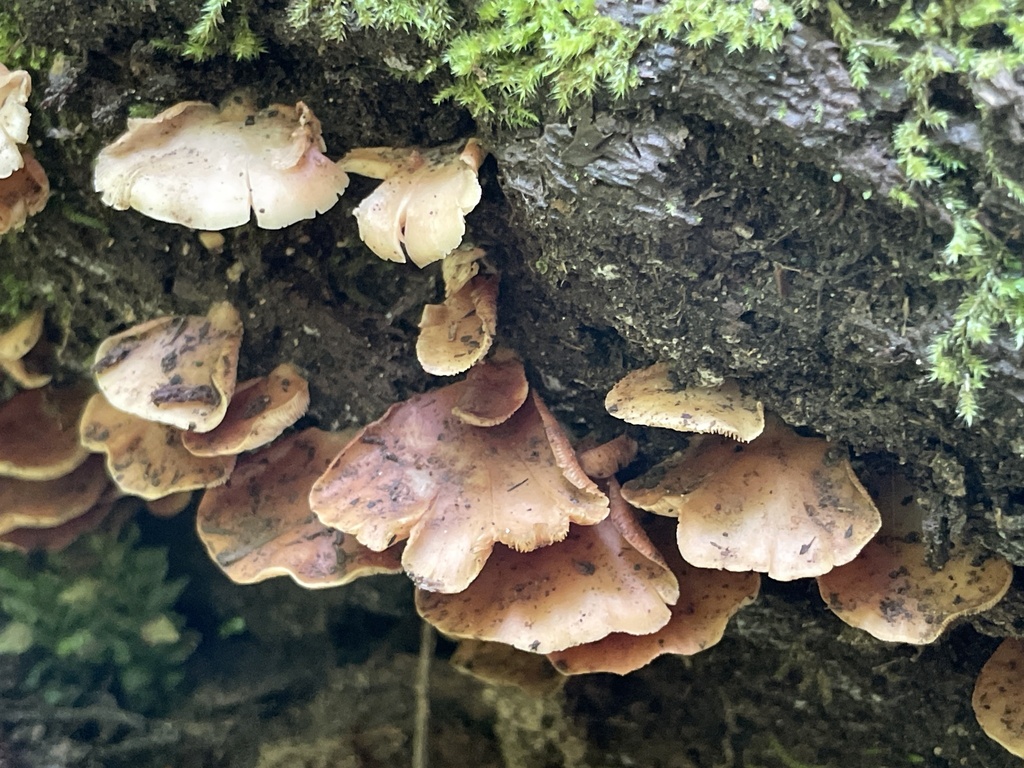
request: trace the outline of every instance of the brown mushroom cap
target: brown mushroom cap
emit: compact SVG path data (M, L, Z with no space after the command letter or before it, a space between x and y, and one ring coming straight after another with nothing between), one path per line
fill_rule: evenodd
M416 606L421 616L447 635L501 642L522 650L545 654L600 639L612 632L649 635L667 624L671 614L666 604L677 601L680 586L625 505L613 504L608 518L593 526L572 526L565 540L523 554L498 546L477 578L462 593L444 594L417 589Z
M1024 757L1024 640L1017 638L1006 638L983 667L976 683L972 698L972 705L979 724L987 735L1017 757Z
M145 507L147 511L155 517L167 519L174 517L187 509L192 500L194 494L193 491L182 491L156 499L149 500L145 502Z
M8 176L0 179L0 234L19 229L26 223L27 219L43 210L49 197L50 187L46 173L32 153L29 146L24 146L21 151L23 165Z
M628 502L654 513L678 517L677 542L684 559L697 567L763 572L776 579L787 580L820 575L853 559L880 528L880 515L852 469L844 451L834 451L826 440L800 437L776 419L761 436L746 446L716 435L702 436L685 449L622 488Z
M35 528L27 527L15 529L0 535L0 549L24 552L43 551L54 552L63 550L83 535L105 525L121 494L108 492L115 486L109 485L107 491L101 493L100 498L85 512L65 522L52 526ZM100 470L97 474L106 479Z
M672 526L661 523L648 530L680 585L680 597L671 608L671 618L665 626L653 633L645 635L613 633L598 641L568 648L547 655L557 670L567 675L597 672L608 672L623 675L643 667L662 654L693 655L716 644L721 640L729 620L738 610L756 599L760 585L760 576L755 573L743 573L695 568L684 561L675 547Z
M498 278L494 276L477 276L439 305L425 304L419 325L420 331L416 346L417 357L424 371L435 375L448 376L464 372L473 366L487 354L496 332L497 318Z
M1007 592L1013 577L1012 565L997 556L979 562L979 552L962 546L954 548L949 559L940 571L933 570L927 562L926 544L886 536L869 542L855 560L818 577L819 591L831 610L845 623L863 630L883 641L923 644L934 642L955 618L983 611L995 605Z
M234 98L221 109L205 102L185 102L173 106L151 119L129 119L127 132L99 153L93 183L103 202L121 211L130 207L154 219L206 230L219 230L247 223L253 210L261 228L278 229L331 209L347 186L349 178L341 168L325 157L319 121L305 103L299 102L293 107L277 104L258 111L243 98Z
M0 360L11 361L21 359L34 347L41 337L44 326L44 312L38 309L31 312L0 334Z
M120 489L127 493L150 501L184 491L213 487L225 483L235 464L235 456L199 457L188 452L181 443L180 431L173 427L149 421L116 409L100 394L96 394L87 403L81 419L80 434L82 444L92 451L105 453L108 472Z
M525 402L529 393L529 385L525 377L522 363L513 351L499 348L486 364L471 368L464 381L462 393L452 409L452 414L468 425L483 427L495 426L509 419Z
M242 324L237 310L226 301L212 306L206 316L184 316L164 317L149 321L107 339L99 345L93 370L100 389L115 408L150 421L198 432L208 432L222 422L235 389L238 357L242 335Z
M22 480L0 476L0 535L21 528L55 527L85 513L98 501L108 484L108 480L99 461L90 459L71 472L56 479L41 481Z
M205 493L198 509L197 530L212 559L235 583L247 584L286 574L303 586L314 588L337 586L373 573L395 573L401 571L398 547L377 553L359 544L355 538L323 525L309 509L309 488L354 433L328 433L313 428L288 436L240 458L227 484Z
M736 382L729 380L716 387L692 387L681 389L670 379L668 363L658 363L647 368L630 373L617 383L607 395L605 405L609 413L630 423L671 429L686 432L721 434L746 443L758 436L764 428L763 405L755 399L742 394Z
M90 388L81 385L59 389L50 387L20 392L0 406L0 475L31 480L49 480L68 474L85 461L89 454L88 450L80 445L78 425L82 410L91 392Z
M19 145L24 145L28 140L28 129L31 115L25 106L31 91L31 79L29 73L23 70L12 71L0 63L0 179L6 178L23 167L23 160Z
M595 479L611 478L619 471L630 464L636 457L638 450L638 443L633 438L623 434L607 442L578 451L579 464L588 476Z
M268 376L247 381L237 386L222 422L212 430L204 433L186 432L182 433L182 442L188 451L198 456L208 456L238 454L267 444L273 441L304 414L309 404L309 385L294 365L284 363L275 368Z
M472 138L458 156L446 149L430 151L402 150L385 147L356 149L341 159L338 164L350 172L384 179L383 183L355 209L361 239L381 259L405 263L407 257L420 267L444 258L459 246L465 232L465 215L478 205L482 192L476 173L486 154L478 142Z
M607 498L580 470L565 435L535 395L504 423L491 427L469 426L451 412L468 387L460 381L392 406L382 418L366 427L339 455L313 487L310 498L312 508L324 524L354 535L364 544L378 552L408 537L402 563L416 585L436 591L460 592L476 577L496 541L526 552L564 538L570 522L592 524L607 516ZM521 365L511 374L523 378Z

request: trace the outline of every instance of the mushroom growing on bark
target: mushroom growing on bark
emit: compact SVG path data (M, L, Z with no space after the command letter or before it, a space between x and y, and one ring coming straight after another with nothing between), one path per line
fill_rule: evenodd
M85 404L91 393L90 387L80 385L60 388L48 387L20 392L0 405L0 475L29 480L51 480L70 473L85 461L90 452L79 443L79 421Z
M20 386L27 389L32 389L44 386L53 378L47 374L33 372L26 365L25 359L37 344L42 334L44 326L44 314L42 310L35 310L17 322L10 328L0 334L0 369L13 379Z
M490 349L497 326L498 277L494 276L476 276L439 305L429 304L424 307L419 326L420 332L416 346L417 358L425 371L435 375L449 376L464 372L481 360Z
M983 667L976 683L972 698L972 704L977 720L986 734L1017 757L1024 757L1024 640L1017 638L1006 638Z
M46 173L27 145L23 146L20 155L23 159L23 165L9 175L0 179L0 235L24 226L28 218L43 210L49 197L50 187Z
M327 211L335 204L349 182L345 172L326 157L319 120L302 101L293 107L276 104L259 111L243 97L232 97L222 109L206 102L184 102L173 106L151 119L129 119L127 132L99 153L93 183L103 202L121 211L130 207L157 220L181 224L198 229L219 230L247 223L253 210L261 228L278 229Z
M24 145L28 140L28 131L31 115L25 105L31 92L31 77L25 70L10 70L0 63L0 180L8 177L23 167L23 159L20 145Z

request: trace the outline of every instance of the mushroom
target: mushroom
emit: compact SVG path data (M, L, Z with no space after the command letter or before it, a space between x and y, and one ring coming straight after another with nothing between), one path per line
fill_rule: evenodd
M355 149L338 162L348 172L385 180L355 210L361 239L376 255L385 260L403 262L410 258L419 268L446 257L460 245L465 231L465 215L478 204L482 194L477 172L486 154L477 139L470 139L457 156L449 147L425 151L384 147Z
M212 430L202 433L189 431L182 433L182 442L187 450L197 456L234 455L257 448L273 441L304 414L309 404L309 386L295 366L285 363L278 366L266 377L250 380L237 386L221 423Z
M721 434L743 442L748 442L758 436L764 428L763 406L759 401L743 394L735 382L728 379L717 387L692 387L681 389L671 380L668 364L662 362L641 370L632 372L619 381L606 396L605 406L609 413L632 424L668 428L676 431Z
M506 349L498 349L485 365L479 366L464 380L461 395L452 408L452 414L466 424L481 427L495 426L508 420L525 402L529 394L529 385L524 375L522 363L513 351Z
M63 388L48 387L20 392L0 406L0 475L29 480L51 480L70 473L85 461L89 454L88 450L80 445L78 426L83 407L91 392L89 387L80 385Z
M323 525L310 510L308 498L311 485L355 432L331 433L312 428L288 436L240 458L227 484L204 493L197 515L197 530L211 557L233 582L247 584L286 574L305 587L320 588L342 585L360 577L377 573L396 573L402 570L397 546L377 553L359 544L354 537Z
M10 70L0 63L0 179L5 179L23 167L23 158L19 145L24 145L28 140L28 130L30 119L30 114L25 105L31 92L31 77L25 70Z
M235 456L198 457L188 452L181 443L180 429L153 422L116 409L102 394L95 394L87 404L81 417L80 436L82 444L91 451L105 453L108 472L121 490L149 501L181 492L217 486L226 482L235 464Z
M25 553L41 550L51 552L63 550L83 535L109 522L110 515L120 497L120 493L116 491L112 485L108 485L97 501L85 512L70 519L52 526L42 527L21 527L0 535L0 549L19 551ZM96 475L106 478L101 468Z
M880 514L856 476L843 450L836 450L824 439L800 437L776 418L769 424L764 433L747 446L717 435L702 435L685 450L672 456L641 477L626 483L622 492L627 501L645 510L678 518L677 541L684 560L698 567L761 572L781 581L820 575L853 559L880 528Z
M219 230L247 223L254 209L258 226L275 230L331 209L348 184L347 174L323 154L325 150L319 121L303 101L291 106L276 104L258 111L243 97L234 97L221 109L204 102L182 102L149 119L129 119L127 131L98 155L93 183L105 203L121 211L130 207L154 219L206 230Z
M616 473L631 463L636 457L638 450L638 443L632 438L623 434L605 443L578 451L579 464L588 476L595 479L605 479L613 477Z
M607 498L580 470L565 434L535 394L501 425L486 427L468 425L452 412L477 378L494 373L486 362L471 369L466 379L395 405L380 419L364 428L343 450L313 486L310 497L311 507L325 525L350 533L369 548L380 552L398 541L408 539L401 562L417 586L439 592L458 592L474 581L496 542L527 552L565 538L570 522L591 525L607 516ZM504 369L516 388L525 378L521 364L515 362Z
M613 503L608 518L592 526L571 526L568 536L562 541L527 552L519 552L498 546L477 578L459 594L444 594L418 589L415 603L421 616L449 636L502 642L522 650L545 654L600 639L615 631L641 635L653 633L668 623L671 615L667 604L675 603L679 594L678 582L625 503Z
M425 371L434 375L450 376L466 371L484 357L490 348L496 331L497 317L498 280L497 276L476 276L440 305L427 304L424 308L419 326L420 332L416 346L417 358Z
M98 461L88 460L71 472L51 480L24 480L0 476L0 534L5 534L20 528L47 528L57 526L83 514L96 504L108 484L108 480Z
M1017 638L1006 638L983 667L976 683L972 698L972 706L979 724L987 735L1017 757L1024 757L1024 640Z
M35 158L29 147L24 146L19 156L23 158L23 165L9 175L0 179L0 235L23 227L29 217L38 213L45 207L50 191L49 181L43 168Z
M445 288L445 297L447 298L458 292L479 273L481 261L485 258L486 253L483 249L466 245L462 245L447 256L442 261L442 275Z
M17 322L12 327L0 334L0 369L6 373L22 388L32 389L44 386L53 378L49 375L31 372L25 365L25 359L40 339L44 326L44 314L42 310L35 310Z
M206 316L177 316L154 319L104 340L97 349L93 371L100 389L115 408L147 420L197 432L209 432L222 421L235 388L237 363L242 334L242 324L236 309L226 301L212 306Z

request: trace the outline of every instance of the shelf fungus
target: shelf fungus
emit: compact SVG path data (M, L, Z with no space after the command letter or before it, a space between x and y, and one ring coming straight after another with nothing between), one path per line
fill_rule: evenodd
M571 523L589 525L601 521L608 513L608 498L582 473L565 434L537 396L532 394L502 424L484 427L468 424L452 412L469 392L486 392L472 383L493 373L487 361L471 369L466 379L396 404L380 419L364 428L340 453L314 485L310 495L311 507L325 525L354 535L362 543L379 552L407 538L402 564L417 586L439 592L461 592L477 577L496 542L526 552L565 538ZM513 385L495 389L495 397L517 400L526 376L518 360L502 369ZM509 401L495 405L496 411L509 410ZM483 410L477 402L470 410Z
M95 394L88 403L81 418L80 433L82 444L91 451L105 453L108 473L123 492L149 501L181 492L217 486L226 482L235 464L236 456L197 457L187 451L181 441L181 431L173 426L158 423L118 410L101 394Z
M61 477L73 471L88 458L90 452L79 443L79 419L92 389L82 384L60 388L46 387L20 392L0 405L0 475L27 480L49 480Z
M299 101L294 107L276 104L259 111L247 100L236 95L221 108L208 103L194 101L178 103L151 119L129 119L127 131L100 152L95 166L94 186L104 202L118 210L134 209L154 219L204 230L219 230L245 224L254 211L258 227L276 230L331 209L347 186L349 178L342 168L327 158L319 122L308 106Z
M93 370L98 386L114 408L150 421L196 432L208 432L216 427L224 417L235 389L238 357L243 329L237 310L225 301L212 306L207 316L181 316L163 317L146 322L105 340L98 346Z
M26 480L0 476L0 534L6 534L21 528L49 528L61 525L86 513L98 502L110 482L98 461L88 460L70 472L51 480Z
M565 540L524 553L504 547L497 547L477 578L458 594L444 594L417 589L416 605L421 617L449 636L500 642L522 650L544 654L599 640L614 632L645 635L658 631L671 619L669 605L678 601L679 583L626 505L613 503L608 518L591 526L572 526Z
M747 445L716 435L705 435L623 488L623 496L632 504L648 511L678 518L677 543L684 560L698 567L767 573L772 578L784 581L820 575L853 559L880 528L880 514L853 471L846 455L823 439L800 437L778 420L771 421L762 435Z
M354 149L340 160L338 164L350 173L385 180L355 210L361 239L376 255L385 260L399 262L411 261L421 267L445 258L459 246L465 233L465 217L480 201L482 191L476 174L487 154L476 139L470 139L458 154L449 147L430 150L400 149L385 147Z
M608 413L629 423L688 432L725 435L735 440L749 442L761 434L765 425L763 406L759 401L742 393L735 381L727 380L717 387L693 387L681 388L672 381L667 363L658 363L647 368L632 372L619 381L606 396L605 405Z
M647 531L679 583L680 593L678 600L670 607L671 617L665 626L650 634L640 635L617 632L595 641L548 654L549 659L560 672L567 675L606 672L623 675L639 669L663 654L692 655L711 647L721 640L729 620L736 612L756 599L760 586L760 575L751 572L737 573L727 571L695 568L684 561L674 545L674 534L670 522L665 520L648 527ZM611 493L612 500L615 505L615 494Z
M215 428L207 432L183 432L182 441L187 451L198 456L236 455L265 445L273 441L305 414L310 400L308 383L293 365L285 363L276 367L268 376L249 380L237 385L228 405L224 418Z
M1024 757L1024 640L1017 638L1009 638L1004 640L983 667L975 685L972 700L973 709L978 722L987 735L1017 757Z
M33 389L45 386L53 378L48 374L36 371L31 364L34 351L37 347L44 329L44 311L35 310L19 320L12 326L0 334L0 371L4 372L19 386L26 389Z
M434 375L449 376L464 372L484 358L491 346L497 327L498 276L476 276L440 304L429 304L424 307L419 326L420 332L416 345L417 358L425 371Z
M323 588L342 585L367 574L401 572L399 545L377 553L358 543L355 537L326 526L313 515L309 506L309 491L314 482L351 438L354 430L343 433L331 433L312 428L285 437L240 458L227 483L204 494L197 513L197 530L212 559L233 582L245 584L254 583L279 575L287 575L301 585L310 588Z

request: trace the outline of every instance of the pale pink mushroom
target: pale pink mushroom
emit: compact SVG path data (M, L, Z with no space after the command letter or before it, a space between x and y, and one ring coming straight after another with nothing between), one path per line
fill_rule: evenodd
M0 63L0 179L4 179L23 167L23 160L20 145L24 145L28 140L28 131L30 120L30 114L26 106L31 90L31 77L25 70L12 71Z
M476 276L439 305L429 304L424 307L419 326L420 332L416 346L417 358L425 371L432 374L446 376L459 374L469 369L486 355L491 346L497 327L498 278L494 276Z

